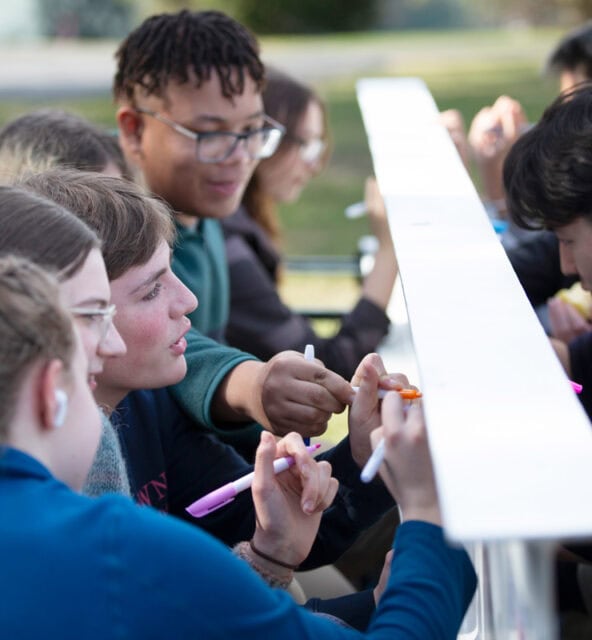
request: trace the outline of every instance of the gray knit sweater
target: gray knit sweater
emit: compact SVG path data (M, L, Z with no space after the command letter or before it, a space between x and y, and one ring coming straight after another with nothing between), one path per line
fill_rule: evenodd
M86 482L82 491L85 495L96 497L106 493L115 493L130 496L130 488L126 466L121 450L119 441L113 426L108 417L101 412L102 422L102 433L98 449Z

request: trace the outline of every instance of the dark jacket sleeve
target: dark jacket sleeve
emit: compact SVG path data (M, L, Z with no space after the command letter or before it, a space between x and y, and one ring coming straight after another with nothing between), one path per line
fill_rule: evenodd
M507 252L508 257L521 284L532 305L536 307L544 303L561 289L571 286L578 278L565 276L561 273L558 241L554 233L546 231L535 234Z
M226 334L227 342L236 348L246 350L265 361L282 350L302 351L307 343L315 345L315 354L328 368L350 380L361 359L368 353L374 351L388 330L389 321L384 311L367 299L362 298L351 312L343 317L340 329L335 336L328 338L318 337L307 318L294 312L282 302L273 279L248 244L238 234L227 238L226 247L229 264L231 299L230 317Z

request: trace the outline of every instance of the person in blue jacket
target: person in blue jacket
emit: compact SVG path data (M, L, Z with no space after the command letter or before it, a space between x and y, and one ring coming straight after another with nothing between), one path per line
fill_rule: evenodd
M59 288L48 274L22 259L0 258L0 431L0 540L0 560L5 587L0 605L0 627L8 638L142 638L284 638L391 638L454 639L477 583L469 558L463 550L451 547L444 541L421 408L413 406L406 417L399 394L389 394L383 403L383 427L372 433L373 441L385 436L385 462L379 473L397 498L405 520L398 531L390 576L379 605L366 633L358 632L300 608L283 590L271 589L246 565L266 560L244 549L246 564L207 534L115 495L92 499L78 494L100 437L100 419L88 383L88 362L67 310L61 305ZM276 448L273 437L265 433L258 450L253 489L255 500L279 493L286 480L272 471ZM374 385L364 378L354 403L365 402ZM315 495L320 506L330 481L324 476ZM288 517L294 510L295 500L273 506Z

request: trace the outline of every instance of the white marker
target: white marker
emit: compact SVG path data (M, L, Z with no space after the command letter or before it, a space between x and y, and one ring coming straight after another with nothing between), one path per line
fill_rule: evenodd
M344 211L345 217L349 219L354 219L359 218L367 214L367 207L365 202L357 202L346 207Z
M306 344L304 352L304 359L307 361L314 361L315 357L315 350L313 344ZM310 438L305 437L303 440L306 446L310 445Z
M361 472L360 478L362 482L367 483L371 482L375 476L383 460L385 443L384 438L381 438L377 446L374 450Z

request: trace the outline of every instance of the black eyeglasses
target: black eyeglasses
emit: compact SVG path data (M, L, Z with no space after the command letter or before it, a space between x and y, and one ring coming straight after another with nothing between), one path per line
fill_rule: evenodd
M154 118L165 124L186 137L196 141L197 161L205 163L215 163L224 161L232 154L240 143L244 141L244 146L250 159L261 159L270 157L276 150L285 132L285 127L268 116L264 116L264 126L254 130L242 133L237 133L224 131L200 132L191 130L159 113L148 109L136 107L136 111Z

